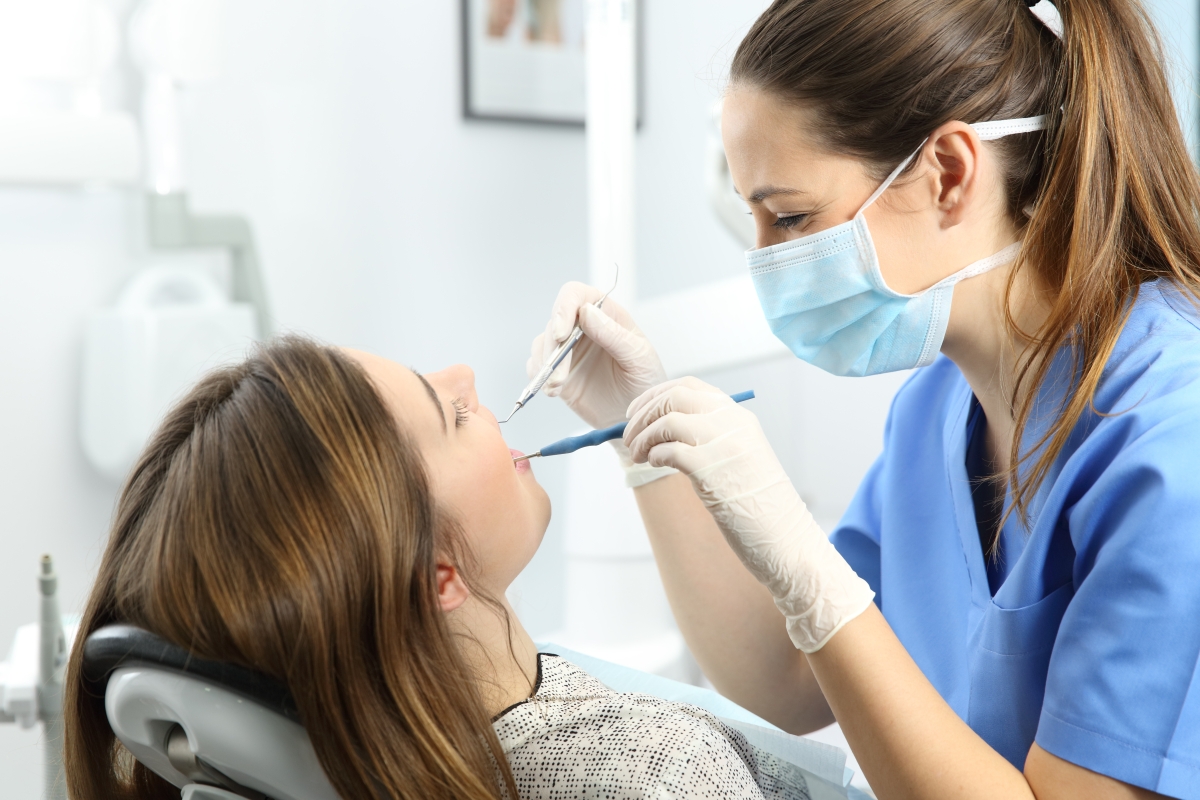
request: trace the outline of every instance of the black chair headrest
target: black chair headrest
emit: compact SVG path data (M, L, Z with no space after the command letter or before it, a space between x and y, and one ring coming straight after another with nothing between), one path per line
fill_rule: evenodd
M126 666L144 666L157 667L197 677L240 695L295 721L301 722L295 701L287 687L274 679L239 665L202 659L150 632L131 625L117 624L103 627L92 633L83 644L83 676L92 691L103 698L111 672Z

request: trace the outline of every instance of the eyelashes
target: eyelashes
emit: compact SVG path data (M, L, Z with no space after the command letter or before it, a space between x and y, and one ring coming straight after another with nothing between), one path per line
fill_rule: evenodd
M796 214L794 215L779 218L773 223L773 227L781 229L791 229L803 223L807 218L808 214Z
M462 397L451 400L451 404L455 412L455 427L461 427L467 423L469 419L466 401Z

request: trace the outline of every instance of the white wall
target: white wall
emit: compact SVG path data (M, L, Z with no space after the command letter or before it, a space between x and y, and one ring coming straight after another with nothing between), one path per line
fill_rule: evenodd
M526 352L561 282L586 276L583 131L462 121L460 110L458 3L451 0L238 0L229 3L226 74L220 81L193 92L185 103L188 171L196 210L247 213L256 227L275 313L280 326L375 351L425 370L460 360L475 367L483 403L505 409L522 386ZM124 193L0 188L0 449L0 650L18 625L36 618L35 570L42 551L57 557L64 610L79 608L99 556L117 487L92 474L79 449L76 424L81 329L86 312L108 303L142 258L137 200ZM719 228L707 205L701 170L710 109L732 47L767 0L646 0L646 115L638 146L638 251L641 291L649 296L735 274L743 265L740 247ZM707 376L728 389L756 388L756 407L794 477L823 520L834 520L878 446L882 415L897 378L841 382L791 360ZM545 545L521 581L522 615L535 635L561 625L561 532L553 522ZM37 735L0 725L0 795L33 799L41 788ZM557 402L537 400L505 430L514 446L534 448L579 426ZM1195 53L1193 3L1160 1L1161 17L1188 53ZM534 468L556 501L563 493L563 464L550 459Z

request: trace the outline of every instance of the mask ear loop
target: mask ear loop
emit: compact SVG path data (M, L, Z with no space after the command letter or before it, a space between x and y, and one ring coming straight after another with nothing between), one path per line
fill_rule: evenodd
M982 141L989 141L1020 133L1032 132L1045 129L1048 125L1049 115L1044 115L1006 120L995 120L969 124ZM878 199L903 171L917 156L929 140L927 136L917 149L899 164L861 206L855 216L861 213Z
M920 152L924 145L929 141L927 137L917 149L899 164L885 179L879 186L862 205L856 213L856 217L877 200L882 194L894 181L899 175L913 160Z
M972 126L983 141L993 140L1009 135L1043 130L1049 126L1049 115L1043 114L1038 116L1009 120L981 122L972 124ZM1028 204L1021 212L1028 218L1033 218L1033 204ZM1043 4L1048 4L1043 0Z

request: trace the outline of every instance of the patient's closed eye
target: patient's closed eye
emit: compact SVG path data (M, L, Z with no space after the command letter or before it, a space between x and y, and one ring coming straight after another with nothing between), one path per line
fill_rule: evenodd
M451 404L455 411L455 423L456 427L461 427L467 423L469 419L466 401L462 397L451 400Z

